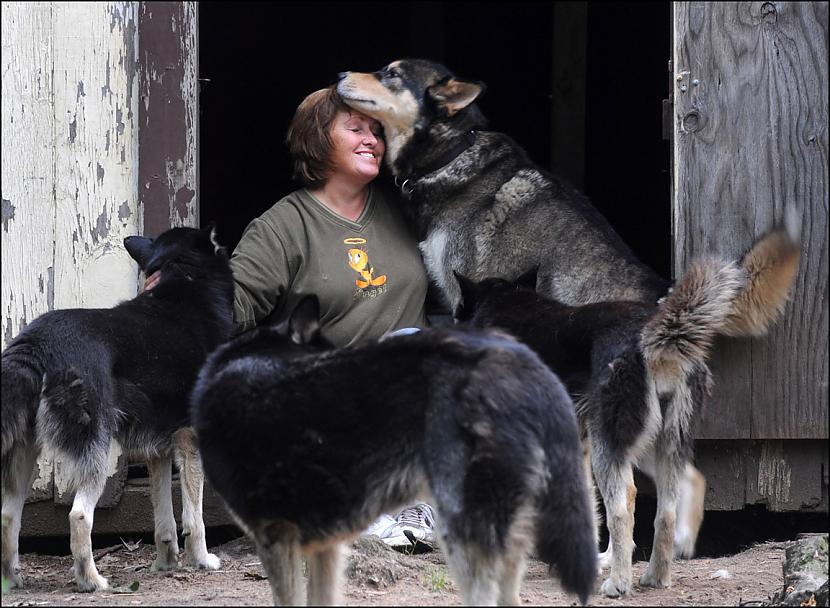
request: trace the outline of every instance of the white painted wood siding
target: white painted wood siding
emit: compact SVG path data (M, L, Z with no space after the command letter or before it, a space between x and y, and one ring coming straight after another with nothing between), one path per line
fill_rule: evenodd
M4 2L2 13L2 327L2 348L30 321L47 310L80 307L109 307L137 293L139 271L123 247L123 237L142 232L137 193L138 145L137 2ZM35 499L48 496L52 470L49 454L41 458ZM55 498L66 501L66 485L58 472ZM117 500L117 492L109 491L99 505Z

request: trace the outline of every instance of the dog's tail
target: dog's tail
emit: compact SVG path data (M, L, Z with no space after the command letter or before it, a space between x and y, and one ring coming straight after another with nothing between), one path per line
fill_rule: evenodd
M789 211L783 226L758 239L738 264L716 259L705 259L694 262L681 280L661 304L657 312L644 327L640 338L647 364L658 380L663 375L680 371L687 375L704 365L716 335L743 336L758 336L764 334L783 310L796 274L800 255L798 217L795 211Z
M5 457L15 445L21 444L31 437L30 431L33 427L42 385L42 371L35 359L19 354L12 345L3 355L0 374L2 413L0 425L2 429L2 456Z
M695 261L669 295L664 298L657 311L645 325L641 333L641 345L644 358L659 387L664 382L675 383L668 378L687 377L706 363L714 339L723 329L734 310L733 305L745 284L745 273L735 263L714 259L704 259Z
M564 588L578 596L582 604L586 605L597 575L597 554L595 508L588 487L582 462L583 453L575 423L565 420L550 420L543 446L547 463L547 486L541 495L536 528L536 544L539 558L555 570ZM563 388L561 402L567 403L571 413L573 409Z
M743 257L740 264L746 275L746 285L740 292L733 303L731 312L722 329L723 334L731 336L763 336L782 312L788 299L798 268L800 256L800 226L801 216L793 207L787 210L784 226L774 230L758 240Z

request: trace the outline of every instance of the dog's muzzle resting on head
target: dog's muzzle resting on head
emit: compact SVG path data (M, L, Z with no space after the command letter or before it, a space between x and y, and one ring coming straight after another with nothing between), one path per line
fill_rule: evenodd
M443 295L450 310L455 311L463 298L454 271L476 282L491 276L513 281L530 268L538 268L535 290L568 306L615 301L636 301L653 307L667 293L670 283L639 260L583 194L532 162L522 148L506 134L490 131L476 101L485 89L483 83L459 78L444 66L422 59L401 59L371 73L348 72L341 74L337 90L347 104L381 122L387 142L386 161L400 187L416 224L428 273ZM782 290L773 284L759 285L762 269L748 259L742 288L735 290L727 322L720 333L737 336L752 335L767 325L763 315L755 317L755 311L776 309L763 300L775 302ZM690 394L698 382L682 361L670 361L672 349L661 349L659 342L642 344L641 356L655 356L664 369L658 377L668 380L658 388L666 395ZM669 564L674 522L661 521L661 540L641 584L660 587L670 584ZM613 559L611 576L602 585L603 594L612 596L629 593L631 587L630 548L612 541ZM689 461L685 461L680 503L695 512L685 519L699 523L703 516L702 477ZM685 529L676 544L678 554L692 555L697 529ZM658 497L658 510L668 518L676 503ZM787 232L797 235L801 219L796 212ZM782 268L795 269L798 257L788 254ZM786 293L792 282L793 273L782 273ZM685 495L690 491L698 497L692 501Z

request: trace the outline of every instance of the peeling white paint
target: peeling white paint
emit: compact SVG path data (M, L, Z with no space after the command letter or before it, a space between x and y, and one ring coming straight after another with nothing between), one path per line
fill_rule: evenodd
M2 197L4 201L2 245L2 348L33 318L53 308L108 307L136 294L138 283L137 267L123 248L123 237L139 233L141 217L138 202L138 113L137 34L138 2L3 2L2 19ZM60 461L43 454L38 463L40 473L32 488L42 493L52 486L52 470L56 479L60 479ZM111 452L111 473L116 471L120 448ZM86 94L84 90L101 91L101 95Z

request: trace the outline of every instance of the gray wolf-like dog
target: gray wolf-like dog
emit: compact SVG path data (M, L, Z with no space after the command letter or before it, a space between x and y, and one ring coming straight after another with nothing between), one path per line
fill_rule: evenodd
M381 122L387 143L386 161L408 202L408 209L420 233L422 254L429 274L453 311L461 301L461 292L453 271L477 281L494 276L513 281L529 268L538 268L536 291L571 306L610 301L637 301L652 305L665 295L671 283L640 262L585 196L533 163L522 148L505 134L486 130L486 121L475 102L484 90L484 84L456 78L446 67L426 60L408 59L393 62L374 73L341 73L337 89L347 104ZM687 461L680 479L672 479L663 487L682 489L681 503L693 510L692 526L678 527L673 541L675 553L691 557L703 511L703 476ZM648 570L640 580L643 585L661 587L670 583L665 534L675 534L673 490L658 499L657 528L662 531ZM726 335L747 336L762 331L753 314L752 303L746 287L756 279L752 273L738 272L731 302L732 320L721 328ZM687 399L700 381L693 370L667 359L658 389L662 400ZM611 576L602 585L602 593L612 596L628 593L631 587L630 550L612 541L613 557ZM625 481L630 493L635 491L631 478Z
M106 482L110 441L115 439L126 453L146 459L150 475L157 553L153 568L167 570L178 566L178 541L172 501L172 453L176 459L182 479L182 527L189 564L215 570L220 560L207 551L202 513L203 474L194 435L189 426L188 395L209 352L228 338L231 325L233 284L226 251L215 243L211 229L173 228L154 239L137 236L124 238L125 248L147 274L163 270L158 286L110 309L73 309L50 311L33 320L2 352L2 513L5 521L2 534L2 575L14 586L21 586L18 541L24 502L32 483L36 459L42 449L54 450L69 469L74 498L69 517L74 578L80 591L107 589L108 581L100 575L93 560L91 539L94 511Z
M217 349L204 366L192 396L192 418L207 477L243 529L253 538L277 603L297 605L303 601L301 555L308 555L308 605L338 603L341 543L359 535L377 516L422 499L435 506L438 538L445 550L449 568L466 602L473 605L520 604L519 589L525 569L526 554L532 549L557 572L564 588L587 601L597 574L592 503L582 467L582 451L572 402L560 381L531 349L500 332L437 328L333 350L319 333L317 298L309 295L298 304L288 320L278 326L258 328Z

